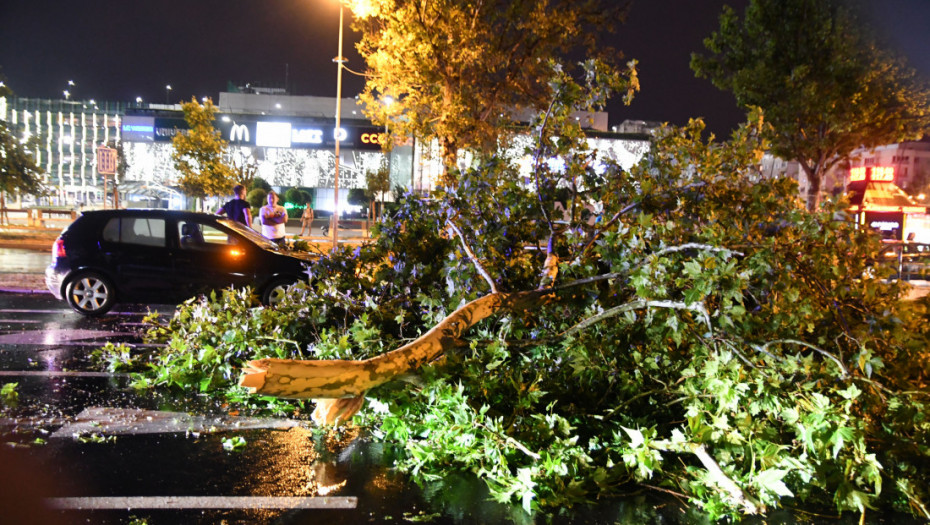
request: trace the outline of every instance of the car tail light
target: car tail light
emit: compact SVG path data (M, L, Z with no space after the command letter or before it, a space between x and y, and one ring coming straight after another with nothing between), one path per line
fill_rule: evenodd
M52 250L52 254L53 258L62 258L66 257L66 252L65 245L63 239L58 238L53 245Z

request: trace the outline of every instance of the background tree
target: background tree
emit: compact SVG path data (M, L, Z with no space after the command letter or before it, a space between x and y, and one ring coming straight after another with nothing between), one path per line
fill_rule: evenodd
M370 197L366 190L361 188L350 188L347 197L347 203L354 206L358 206L367 211L370 201Z
M772 127L767 134L774 154L799 163L810 183L808 206L812 210L819 205L824 174L858 147L868 148L920 137L930 123L930 92L902 62L879 48L847 4L839 0L751 0L741 20L730 6L725 6L718 30L704 41L708 53L693 55L691 65L698 76L708 78L719 88L731 91L742 108L761 107Z
M284 192L283 199L284 202L290 203L296 206L302 206L306 202L305 193L298 188L294 187L288 189Z
M0 119L0 223L8 222L8 217L6 211L6 194L16 192L32 194L43 194L42 174L45 172L35 163L35 159L30 150L35 150L37 137L31 137L21 140L16 137L15 130L8 127L6 121ZM4 82L0 82L0 97L13 97L13 92ZM0 73L0 81L5 79Z
M176 169L182 174L177 183L183 194L200 199L209 196L219 196L228 194L235 183L238 172L227 163L228 151L228 143L222 139L220 132L213 125L217 109L209 98L203 105L193 97L191 101L182 105L185 120L189 128L187 133L177 133L172 140L174 148L172 155Z
M6 210L6 196L10 193L23 193L39 195L45 191L42 182L43 171L36 163L30 149L35 146L35 137L23 142L16 137L14 131L8 127L5 121L0 121L0 224L4 221L8 222Z
M497 150L497 140L509 124L519 119L523 110L544 108L553 98L548 81L558 60L573 51L584 50L592 57L596 51L610 57L609 49L596 49L596 36L613 29L613 24L621 20L627 3L598 0L553 0L545 3L532 0L494 0L482 2L447 0L420 2L405 0L358 0L350 3L356 16L356 28L364 33L358 48L367 63L367 83L361 96L371 120L383 125L389 121L392 134L438 140L447 177L454 167L458 149ZM629 94L636 89L631 64ZM385 95L393 98L393 104L382 104Z
M377 197L380 197L380 208L378 215L383 214L384 202L384 194L390 190L390 170L386 163L381 168L376 171L370 171L366 173L366 179L367 193L372 203L370 207L374 210L374 202Z
M256 189L263 189L266 193L272 191L271 185L264 179L256 176L252 180L249 186L250 191Z
M246 198L252 208L260 208L268 203L266 201L268 193L264 188L257 187L249 191Z

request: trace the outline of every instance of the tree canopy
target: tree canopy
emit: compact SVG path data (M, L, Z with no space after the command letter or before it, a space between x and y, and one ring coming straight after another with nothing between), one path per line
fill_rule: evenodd
M383 124L389 121L392 134L423 139L439 139L445 171L453 170L458 149L496 150L498 138L523 110L543 109L552 99L552 88L549 82L555 68L568 67L567 54L580 49L594 57L596 37L622 19L626 3L597 0L555 0L544 2L532 0L497 0L482 2L447 0L424 2L405 0L357 0L350 3L363 36L357 47L367 63L366 86L361 96L373 121ZM629 95L638 88L631 65L629 73ZM596 50L604 56L617 58L606 48ZM381 102L388 95L395 101L388 105Z
M42 179L43 169L36 164L35 158L30 149L35 150L37 137L27 137L22 140L17 137L15 131L8 126L6 121L0 119L0 209L5 208L5 195L12 192L19 192L38 195L44 192L44 187ZM0 97L8 97L14 93L4 84L0 88Z
M752 0L741 18L727 5L720 17L720 28L704 41L706 53L692 55L692 67L698 76L708 78L718 87L732 92L741 108L761 107L771 128L766 135L770 140L772 153L788 160L797 160L810 182L809 208L819 206L824 174L858 147L870 148L921 136L930 127L930 92L901 60L878 47L852 9L843 0Z
M186 133L178 132L172 139L174 150L171 155L176 168L181 174L178 184L183 194L196 198L226 195L237 182L237 177L241 173L228 163L228 143L222 139L220 132L213 125L217 108L209 98L203 105L193 98L190 102L183 104L184 117L189 129Z

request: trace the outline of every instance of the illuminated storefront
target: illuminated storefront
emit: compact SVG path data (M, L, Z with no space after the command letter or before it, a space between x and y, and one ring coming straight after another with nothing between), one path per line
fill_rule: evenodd
M895 184L895 171L893 167L857 167L851 169L847 193L851 205L850 210L856 218L857 224L878 230L886 239L901 240L909 239L923 242L930 242L930 222L927 215L927 207L919 204Z
M299 187L313 190L315 209L332 211L334 199L335 160L334 149L336 138L340 137L340 204L346 204L349 189L367 187L366 175L388 166L391 186L428 192L434 188L443 171L438 144L413 141L396 145L386 158L382 150L386 131L363 118L360 106L344 103L341 129L337 132L333 115L334 99L321 97L302 97L221 93L215 125L229 145L229 162L236 166L248 166L276 189ZM40 138L40 146L33 152L54 194L41 200L43 204L68 207L101 206L104 184L96 169L95 150L100 145L120 146L121 173L109 179L119 187L121 204L131 207L184 207L187 203L177 189L178 172L174 169L172 137L188 128L179 104L103 103L12 98L0 98L0 117L25 138L33 136ZM646 134L617 134L588 129L589 148L597 154L593 169L600 170L608 159L629 170L650 150ZM519 134L500 155L513 159L524 179L529 182L534 159L526 151L533 138ZM459 163L464 169L472 158L463 152Z

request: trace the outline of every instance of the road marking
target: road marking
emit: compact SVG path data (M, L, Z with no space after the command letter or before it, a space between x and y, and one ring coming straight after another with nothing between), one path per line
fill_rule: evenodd
M197 432L204 433L258 429L284 429L303 426L300 421L290 419L256 418L229 416L193 416L186 413L149 410L113 408L103 407L92 407L85 409L70 422L54 432L51 438L71 438L75 435L89 434L118 435L134 435L164 433L178 433Z
M357 505L357 497L265 497L240 496L151 496L147 497L68 497L50 498L46 500L50 507L57 509L76 510L112 510L157 509L179 510L186 509L355 509Z
M138 338L139 334L131 332L123 332L99 330L73 329L46 329L19 333L13 333L0 335L0 344L6 343L15 344L55 345L72 341L103 338L105 339L125 336Z
M47 310L43 309L0 309L0 313L15 313L38 314L73 314L76 316L80 315L68 309L51 309ZM111 316L144 316L152 312L146 311L141 312L121 311L110 311L102 317L104 318ZM172 311L177 307L170 307ZM158 312L158 310L153 311Z
M96 372L62 371L52 371L48 370L42 371L13 371L5 370L0 372L0 376L25 376L54 377L129 377L129 374L118 373Z

